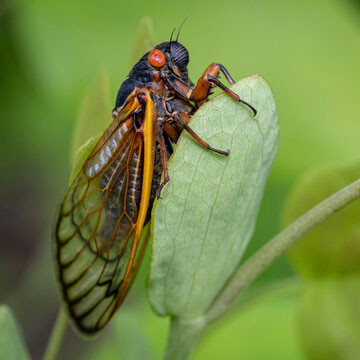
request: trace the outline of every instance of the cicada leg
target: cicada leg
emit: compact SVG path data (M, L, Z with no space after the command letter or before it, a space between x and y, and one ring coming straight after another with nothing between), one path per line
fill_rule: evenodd
M189 94L191 100L197 103L201 103L206 100L209 94L212 85L216 85L228 95L232 97L236 101L244 104L250 108L253 112L255 117L257 110L250 104L244 100L241 99L238 95L228 88L216 78L221 70L231 85L234 81L224 66L216 63L211 63L205 70L202 76L198 81L191 94Z
M234 81L224 66L216 63L211 63L205 70L203 74L198 81L195 87L184 81L175 75L170 73L166 77L166 81L176 94L184 99L192 101L199 105L206 101L213 86L218 86L228 95L232 97L236 101L242 103L250 108L255 116L258 112L254 107L244 100L241 99L238 95L228 88L217 79L217 77L220 71L223 73L230 84L234 84Z
M189 121L190 117L189 115L184 112L175 111L172 114L173 119L178 122L180 126L181 126L204 148L214 152L222 155L227 156L229 155L230 151L223 151L212 147L199 136L187 123Z

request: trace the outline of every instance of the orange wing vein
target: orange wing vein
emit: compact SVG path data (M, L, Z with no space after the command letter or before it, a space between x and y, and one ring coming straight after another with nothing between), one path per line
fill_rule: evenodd
M145 243L137 250L148 207L152 181L152 171L154 164L154 128L149 125L146 131L147 124L155 123L156 111L150 95L146 97L146 106L143 132L136 131L132 116L133 112L139 110L141 106L136 97L132 95L131 99L109 126L85 162L80 172L69 187L60 206L56 220L54 248L58 275L61 287L61 291L69 313L78 329L85 333L95 333L103 328L108 322L125 297L134 279L144 252Z

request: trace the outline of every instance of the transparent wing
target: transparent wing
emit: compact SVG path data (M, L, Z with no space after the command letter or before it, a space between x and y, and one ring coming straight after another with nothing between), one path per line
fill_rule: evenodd
M97 332L107 324L116 309L119 293L126 294L129 281L123 282L133 245L141 197L143 162L143 139L135 130L131 114L139 105L136 99L123 110L106 131L97 144L78 175L68 189L60 206L56 222L55 235L55 251L57 267L62 293L70 314L76 325L82 331L88 333ZM137 260L132 260L131 266L135 269Z

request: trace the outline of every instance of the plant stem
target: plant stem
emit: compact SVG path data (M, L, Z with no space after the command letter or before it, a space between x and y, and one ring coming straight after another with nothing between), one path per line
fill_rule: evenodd
M177 318L171 318L170 333L169 338L167 343L167 347L164 359L167 360L181 360L188 359L193 348L196 344L205 326L205 318L190 319L189 321Z
M282 231L263 246L253 255L239 267L226 284L223 289L206 314L207 323L214 321L225 313L229 308L239 293L250 284L272 263L282 254L314 228L335 213L353 201L360 197L360 179L354 182L332 195L314 207L289 225Z
M236 311L236 313L258 301L267 296L280 293L284 291L289 292L300 293L303 285L300 279L296 276L291 276L291 277L279 280L272 281L272 282L266 285L259 286L259 287L254 289L248 288L247 291L244 291L236 302L232 306L231 311Z
M57 315L55 323L50 336L43 358L43 360L55 360L57 357L65 332L67 324L67 316L64 310L61 307Z
M193 320L185 320L176 318L172 318L171 322L170 335L165 356L165 360L183 360L188 359L193 348L206 325L222 316L228 310L239 293L250 284L273 262L282 254L309 232L345 206L360 197L360 179L359 179L329 197L314 207L296 220L263 246L253 255L239 267L226 284L206 314L205 318L201 318Z

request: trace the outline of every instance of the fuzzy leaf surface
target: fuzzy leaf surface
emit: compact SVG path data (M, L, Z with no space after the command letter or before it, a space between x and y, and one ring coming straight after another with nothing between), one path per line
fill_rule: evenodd
M150 276L148 285L151 304L157 313L185 318L193 318L203 315L238 264L253 233L256 220L267 177L277 150L278 136L278 119L274 96L269 86L261 76L255 75L244 79L232 86L232 90L258 110L257 116L253 117L252 112L244 105L234 102L229 96L222 94L202 106L192 118L190 125L200 136L214 147L223 150L230 150L230 156L226 157L211 152L200 147L187 133L183 132L178 142L176 150L170 161L169 168L171 180L163 190L162 199L155 204L152 215L152 252Z

